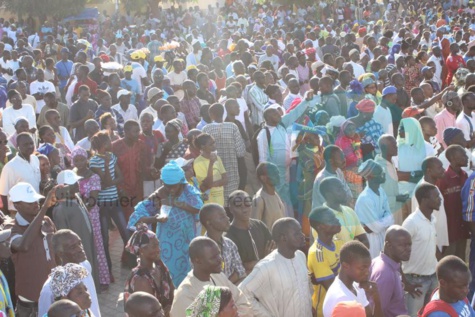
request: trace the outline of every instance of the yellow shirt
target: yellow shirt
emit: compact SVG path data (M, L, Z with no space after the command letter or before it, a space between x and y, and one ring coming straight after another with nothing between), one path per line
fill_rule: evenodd
M340 260L339 258L340 250L343 244L342 240L334 240L332 246L326 246L317 239L314 244L310 247L307 262L309 273L313 274L317 282L320 282L333 279L337 276L340 268ZM316 309L317 313L316 317L323 317L323 302L326 294L326 290L322 284L317 285L313 285L312 307Z
M200 155L193 161L193 166L198 183L201 186L203 182L206 178L208 174L209 160ZM203 203L217 203L224 207L224 186L211 188L208 195L209 199ZM213 183L222 179L222 174L226 173L226 171L219 156L213 166Z
M359 219L354 210L347 206L341 205L341 212L336 210L331 209L336 217L339 221L341 226L341 231L334 237L339 240L340 240L344 243L354 240L356 236L366 233ZM313 236L317 239L317 234L315 230L312 229ZM328 207L325 202L323 206Z

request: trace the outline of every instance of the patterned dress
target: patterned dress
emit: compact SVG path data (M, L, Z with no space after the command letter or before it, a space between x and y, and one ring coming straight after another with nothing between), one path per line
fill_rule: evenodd
M180 142L174 145L173 146L171 150L167 155L165 160L165 164L169 163L171 161L184 156L188 147L188 145L182 141L178 141Z
M198 219L198 215L194 215L174 205L169 213L168 221L164 223L157 223L157 227L156 231L157 237L160 242L161 252L161 258L170 271L174 285L178 287L191 269L191 265L188 253L189 244L191 240L200 234L196 229L195 223ZM160 206L156 204L156 201L146 199L135 206L135 211L130 217L127 228L131 230L135 230L135 225L140 218L153 216L159 214L160 210ZM199 209L203 206L203 202L201 198L201 193L192 185L186 184L181 194L176 200L175 204L179 205L180 202L188 204L194 208Z
M137 277L144 277L148 281L154 292L153 296L154 295L160 303L163 308L170 306L171 307L173 300L174 296L174 286L170 276L170 272L166 266L160 259L155 262L155 270L157 271L158 279L154 278L154 276L147 268L140 267L140 263L137 267L133 268L129 276L126 281L125 288L125 298L124 303L126 302L129 296L135 292L135 282Z
M111 281L110 280L110 274L107 262L101 231L99 208L96 204L89 212L88 215L92 226L93 232L93 237L96 251L99 274L99 281L101 285L109 285ZM80 193L86 203L90 197L90 193L93 191L101 191L101 182L100 178L97 174L93 174L90 178L83 178L78 181Z
M363 132L365 133L363 137L361 137L361 144L370 144L374 147L374 151L363 156L363 161L374 158L375 152L379 154L379 149L378 142L379 138L384 134L382 126L373 119L368 120L363 126L357 127L356 132L359 133Z

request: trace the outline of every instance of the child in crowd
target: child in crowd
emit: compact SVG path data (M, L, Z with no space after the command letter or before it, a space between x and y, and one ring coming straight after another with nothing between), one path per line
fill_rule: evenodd
M281 199L276 191L276 187L279 182L279 171L276 165L268 162L261 162L256 169L257 176L262 185L261 189L253 196L253 213L252 218L260 220L266 224L268 228L272 228L275 221L286 216L285 207Z
M308 268L314 291L312 298L312 308L316 310L317 316L323 316L323 302L327 291L332 284L338 274L340 267L340 261L339 257L341 248L343 244L343 240L334 240L334 236L341 231L341 226L339 221L328 207L319 207L311 211L309 217L310 225L318 234L316 241L310 248L308 254Z

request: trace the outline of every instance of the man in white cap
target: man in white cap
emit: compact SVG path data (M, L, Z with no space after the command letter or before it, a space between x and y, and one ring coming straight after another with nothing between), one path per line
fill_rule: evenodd
M96 251L95 253L92 226L88 214L88 209L78 194L79 190L78 181L83 178L76 175L77 174L70 170L65 170L58 173L57 180L58 185L64 185L56 190L56 197L58 201L56 205L53 209L53 219L54 223L58 229L69 229L76 233L81 239L87 258L91 264L92 268L92 275L95 279L98 277L97 270Z
M117 97L120 102L111 108L119 112L122 116L125 122L129 120L138 120L138 115L137 108L132 104L131 103L131 92L125 89L118 90Z
M12 253L12 259L15 269L15 290L18 297L16 312L16 316L36 316L38 307L37 303L43 283L45 282L52 268L56 266L55 259L51 243L51 236L56 230L55 226L51 219L46 216L46 211L56 203L56 187L51 190L41 208L39 206L39 202L44 196L38 194L32 185L24 182L19 182L9 190L9 198L13 203L17 212L14 218L6 221L4 228L11 229L10 246Z
M39 186L41 179L40 166L38 158L33 153L35 149L35 146L33 138L31 134L27 132L22 132L17 137L17 147L18 153L13 159L4 166L0 178L0 193L3 205L3 213L8 214L8 210L16 210L13 204L7 197L9 192L12 187L19 182L24 182L30 184L35 191L35 192L39 192Z
M146 90L147 103L150 105L141 111L139 119L141 120L142 116L146 113L152 114L154 122L158 117L158 113L156 109L155 110L155 105L156 101L163 98L164 94L163 90L159 88L155 87L151 87L150 89L149 86Z

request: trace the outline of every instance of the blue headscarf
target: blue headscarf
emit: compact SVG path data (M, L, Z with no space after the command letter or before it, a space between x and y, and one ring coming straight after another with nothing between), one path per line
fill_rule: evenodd
M391 51L388 57L388 63L391 64L395 64L395 57L394 55L399 53L401 49L401 44L397 43L396 43L392 45Z
M52 151L56 149L53 145L49 143L46 143L39 147L37 151L42 154L48 156Z
M187 181L185 177L185 174L182 168L178 166L178 164L174 161L170 161L169 163L164 166L161 170L161 179L164 184L168 185L183 184L187 184Z

